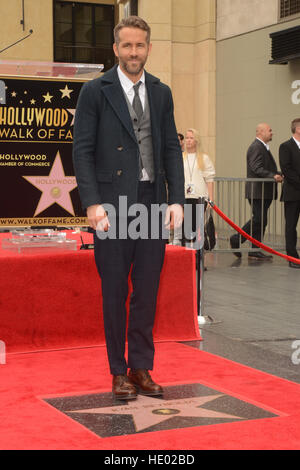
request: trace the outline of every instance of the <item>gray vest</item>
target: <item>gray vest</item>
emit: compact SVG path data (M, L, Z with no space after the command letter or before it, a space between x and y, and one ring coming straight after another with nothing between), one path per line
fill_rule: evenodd
M136 138L138 143L140 156L140 171L142 167L145 168L151 182L153 182L155 178L154 171L153 144L152 141L152 130L151 121L150 110L147 93L146 91L145 98L145 103L144 112L142 117L139 121L135 112L127 97L126 93L124 93L127 103L129 111L131 117ZM141 176L141 170L140 172L140 178Z

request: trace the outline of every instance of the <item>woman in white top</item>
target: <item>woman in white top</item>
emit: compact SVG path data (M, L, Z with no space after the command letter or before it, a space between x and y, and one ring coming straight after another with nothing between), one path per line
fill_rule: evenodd
M188 239L189 233L195 233L196 229L196 205L200 197L208 197L213 200L214 183L215 169L213 164L208 155L204 153L200 150L200 136L197 130L191 128L187 130L185 140L185 152L183 153L185 180L185 192L186 204L192 204L192 221L185 220L183 238L183 245L187 241L191 242L191 237Z

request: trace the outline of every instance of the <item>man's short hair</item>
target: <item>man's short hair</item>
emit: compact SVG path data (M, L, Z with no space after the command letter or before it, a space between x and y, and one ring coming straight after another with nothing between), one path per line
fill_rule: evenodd
M296 132L296 128L300 126L300 118L297 118L293 120L291 124L291 132L294 134Z
M147 33L147 37L146 39L148 44L150 43L151 29L147 23L141 18L137 16L131 16L126 18L124 18L119 24L118 23L114 29L114 39L116 44L119 44L120 41L119 37L119 33L122 29L126 27L129 28L138 28L146 32Z

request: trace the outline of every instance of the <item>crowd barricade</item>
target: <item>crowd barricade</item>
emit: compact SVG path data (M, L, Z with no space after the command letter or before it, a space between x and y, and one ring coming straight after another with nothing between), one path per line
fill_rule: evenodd
M274 179L250 178L235 178L215 177L214 202L222 211L225 214L240 227L243 227L245 223L251 219L252 212L250 204L253 197L253 184L259 182L262 184L262 198L264 197L265 187L266 183L274 182ZM285 234L284 236L285 226L283 204L280 200L281 188L280 182L277 186L278 195L277 199L274 199L268 211L268 221L264 237L261 238L265 244L279 251L284 251L285 247ZM214 216L217 242L214 251L225 252L230 252L234 251L230 245L230 236L236 233L222 218ZM257 248L252 248L252 244L247 241L241 245L241 236L239 246L236 250L242 252L257 251ZM245 196L246 183L250 183L251 193L250 203ZM263 207L261 220L264 220ZM261 236L263 233L263 226L261 226ZM276 187L274 183L274 196ZM252 223L250 235L252 236Z

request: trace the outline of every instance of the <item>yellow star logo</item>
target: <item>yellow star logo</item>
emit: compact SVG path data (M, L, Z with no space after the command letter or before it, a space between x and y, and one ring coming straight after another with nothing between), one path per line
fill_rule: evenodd
M51 103L51 100L53 97L48 91L46 95L42 95L44 99L44 103L48 102Z
M60 89L60 90L62 94L61 98L62 98L66 97L70 99L71 98L70 95L73 91L74 90L69 89L67 84L64 89Z

